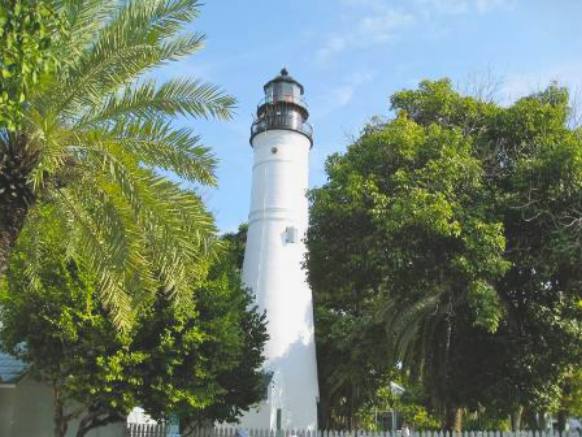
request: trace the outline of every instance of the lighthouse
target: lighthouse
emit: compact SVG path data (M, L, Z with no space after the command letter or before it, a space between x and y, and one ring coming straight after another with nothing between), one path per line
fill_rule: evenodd
M313 145L312 128L308 122L309 112L304 97L304 88L284 68L279 75L264 85L264 97L258 105L255 119L252 125L250 139L253 155L251 204L248 222L248 232L243 267L243 283L253 291L259 311L266 311L269 339L265 347L265 372L268 384L264 400L241 418L241 425L247 428L316 430L317 426L317 403L319 394L315 350L312 295L303 266L306 250L304 239L308 224L308 204L307 200L309 152Z

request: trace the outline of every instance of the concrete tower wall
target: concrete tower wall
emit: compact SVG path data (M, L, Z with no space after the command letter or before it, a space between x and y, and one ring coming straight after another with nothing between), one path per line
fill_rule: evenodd
M251 203L247 241L243 270L243 280L255 293L257 305L261 311L266 310L270 338L266 346L266 369L274 374L268 392L268 399L259 406L258 410L249 412L242 420L242 425L251 428L264 428L277 429L278 415L282 429L317 429L317 405L318 389L314 337L312 295L302 266L306 249L303 240L308 226L308 206L306 196L308 185L308 157L311 144L309 139L300 133L290 130L268 130L255 135L252 141L254 156Z

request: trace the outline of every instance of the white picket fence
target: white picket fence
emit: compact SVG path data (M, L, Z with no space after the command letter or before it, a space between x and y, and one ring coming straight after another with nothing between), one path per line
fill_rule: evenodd
M195 430L186 437L404 437L400 431L355 431L321 430L317 431L301 430L282 430L278 431L262 429L245 429L233 427L218 427L216 428L203 428ZM460 433L441 431L411 431L408 437L582 437L582 432L575 430L561 432L548 430L546 431L520 431L516 432L500 431L464 431ZM154 425L130 424L128 428L128 437L170 437L164 424Z
M171 432L172 427L168 424L161 423L157 424L129 423L126 429L126 437L180 437L180 435Z

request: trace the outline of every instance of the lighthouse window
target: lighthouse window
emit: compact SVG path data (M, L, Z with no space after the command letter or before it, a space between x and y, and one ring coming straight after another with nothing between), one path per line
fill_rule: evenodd
M272 154L276 154L278 151L277 147L273 147L271 150Z
M292 84L288 83L284 83L283 85L282 83L282 100L287 101L293 101L294 93L294 88Z
M286 242L289 243L297 243L298 237L298 231L296 227L290 226L286 228L285 232L286 236Z

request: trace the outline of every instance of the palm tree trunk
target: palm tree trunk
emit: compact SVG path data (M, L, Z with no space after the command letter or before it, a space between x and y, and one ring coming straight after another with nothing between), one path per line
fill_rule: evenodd
M0 137L0 277L6 272L9 255L23 226L30 207L35 202L34 194L28 182L30 174L38 162L38 153L31 150L27 146L27 139L25 135L11 133Z
M19 202L18 199L14 201L9 201L4 196L0 196L0 277L4 274L7 268L8 259L11 251L15 244L18 236L24 224L30 206L24 201Z

